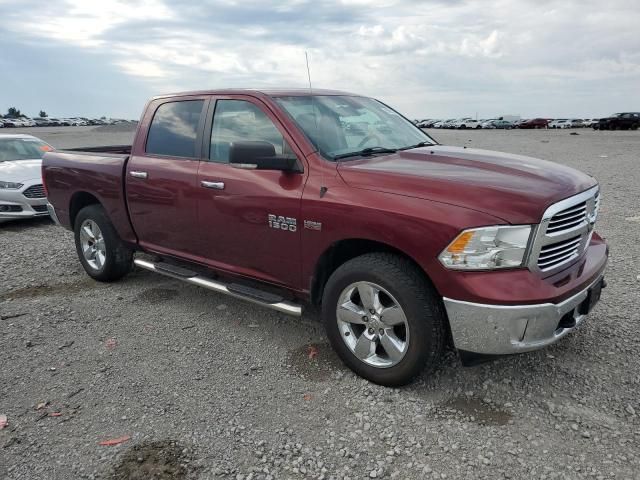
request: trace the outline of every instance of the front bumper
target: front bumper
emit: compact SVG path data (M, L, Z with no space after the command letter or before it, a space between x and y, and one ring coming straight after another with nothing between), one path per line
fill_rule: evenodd
M45 197L39 198L28 198L22 193L32 186L40 182L25 182L24 186L19 189L4 189L0 190L0 222L11 220L31 218L50 215L47 209L47 200Z
M468 302L444 298L445 307L448 315L455 347L461 351L487 355L501 355L519 353L540 349L556 342L581 325L586 317L579 308L587 298L589 289L603 280L602 274L596 280L574 295L558 303L545 303L529 305L492 305Z

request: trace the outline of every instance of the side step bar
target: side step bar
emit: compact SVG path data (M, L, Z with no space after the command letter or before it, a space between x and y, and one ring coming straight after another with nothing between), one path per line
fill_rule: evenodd
M188 270L180 268L166 268L166 264L161 266L162 262L156 263L140 259L135 259L134 264L141 268L167 276L220 293L228 295L287 314L298 317L302 315L302 309L300 305L285 300L280 297L248 287L244 287L237 284L228 284L199 275L194 272L192 276L185 275Z

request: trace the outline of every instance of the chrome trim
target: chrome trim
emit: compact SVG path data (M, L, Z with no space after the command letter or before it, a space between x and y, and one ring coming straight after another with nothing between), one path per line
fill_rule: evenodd
M148 173L143 171L130 171L130 176L136 178L144 179L148 178Z
M208 278L200 275L196 275L191 277L183 277L173 274L166 270L161 270L156 268L154 263L140 259L135 259L134 264L141 268L183 281L190 284L206 288L213 291L237 298L293 316L300 317L302 313L302 306L286 301L274 303L263 302L255 298L246 296L229 290L225 284L219 281Z
M47 210L50 216L54 222L57 226L62 226L60 222L56 213L55 209L52 204L48 203L47 204Z
M225 183L220 181L203 181L205 180L201 181L201 186L207 188L213 189L222 190L225 188Z
M581 325L586 317L578 312L577 308L587 298L588 290L604 278L603 274L575 295L557 304L547 303L528 305L493 305L468 302L447 298L443 299L448 316L454 343L457 349L477 353L498 355L518 353L540 349L556 342ZM575 326L568 328L559 328L558 324L564 315L573 311Z
M233 168L249 170L253 170L257 169L258 165L257 164L243 163L232 163L230 164Z
M597 185L588 190L558 202L546 209L539 225L536 229L527 263L529 270L547 276L563 269L582 256L590 242L595 221L598 212L600 200L599 186ZM575 237L580 237L580 241L577 247L577 253L569 256L560 263L550 268L540 268L538 262L541 251L544 246L571 239ZM564 210L577 206L586 201L586 211L583 220L578 224L560 232L548 233L549 223L553 217Z

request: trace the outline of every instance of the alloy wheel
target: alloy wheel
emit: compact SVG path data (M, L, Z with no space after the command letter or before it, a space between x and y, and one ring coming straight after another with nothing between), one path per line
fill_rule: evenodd
M366 364L378 368L388 368L394 366L400 362L406 353L409 345L410 335L408 321L402 308L395 298L384 288L374 283L363 281L354 283L345 288L340 295L336 312L337 322L341 337L351 352L359 359Z
M90 219L86 219L82 224L80 230L80 240L82 253L88 265L95 270L100 270L106 262L106 250L104 238L102 232L96 222Z

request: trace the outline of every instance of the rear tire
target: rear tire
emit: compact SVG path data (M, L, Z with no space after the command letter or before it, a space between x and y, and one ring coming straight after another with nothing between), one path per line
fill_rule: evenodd
M126 275L131 270L133 262L133 250L124 244L106 214L102 206L95 204L82 208L75 218L74 232L77 254L87 274L97 281L106 282L116 281Z
M357 374L375 383L386 386L401 386L410 382L425 369L431 370L438 364L445 345L446 317L440 298L423 274L413 263L399 256L386 253L372 253L357 257L341 265L330 277L325 288L322 301L322 317L329 340L342 361ZM372 301L362 299L372 292L369 297ZM374 305L374 309L368 309L366 304Z

